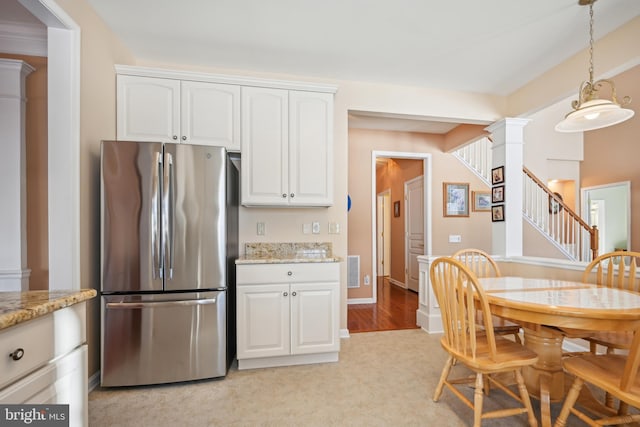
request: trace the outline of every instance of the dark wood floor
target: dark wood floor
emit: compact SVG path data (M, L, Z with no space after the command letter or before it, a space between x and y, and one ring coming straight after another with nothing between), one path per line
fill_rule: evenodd
M416 311L418 307L418 294L389 283L387 278L378 277L377 284L377 304L352 304L348 305L348 329L350 333L390 330L409 329L415 329L419 327L416 324Z

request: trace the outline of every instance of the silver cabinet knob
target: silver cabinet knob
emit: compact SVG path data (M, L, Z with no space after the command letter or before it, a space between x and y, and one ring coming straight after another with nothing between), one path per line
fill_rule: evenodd
M287 196L286 193L283 193L282 196L284 198L288 197Z
M287 274L288 276L292 276L293 272L292 274L292 271L288 271Z
M285 291L283 294L284 297L288 296L288 292Z
M295 292L296 291L292 292L292 296L296 296L298 294Z
M187 137L186 136L182 136L182 140L185 141L187 140Z
M173 135L172 139L175 140L179 139L178 138L177 135Z
M296 197L295 196L294 193L291 193L290 196L292 198Z

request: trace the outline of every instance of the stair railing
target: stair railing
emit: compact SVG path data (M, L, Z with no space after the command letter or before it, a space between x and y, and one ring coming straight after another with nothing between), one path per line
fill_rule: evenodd
M590 261L598 255L598 230L596 226L590 226L563 201L559 195L553 192L530 171L526 167L522 167L525 177L523 184L523 215L531 224L549 237L556 247L572 259L578 261Z

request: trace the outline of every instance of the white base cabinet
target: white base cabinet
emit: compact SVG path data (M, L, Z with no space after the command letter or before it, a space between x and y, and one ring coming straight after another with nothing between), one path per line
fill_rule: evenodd
M0 404L69 404L69 425L73 427L88 426L88 375L86 333L86 304L82 302L0 331L0 352L6 356L21 351L21 357L17 360L11 357L3 357L0 362Z
M239 369L323 362L337 361L340 347L339 334L339 263L297 263L293 264L247 264L237 265L237 356Z

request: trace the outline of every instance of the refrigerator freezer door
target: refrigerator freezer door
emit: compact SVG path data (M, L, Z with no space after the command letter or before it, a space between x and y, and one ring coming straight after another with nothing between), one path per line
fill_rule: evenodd
M226 290L213 292L165 294L123 295L102 296L102 337L101 386L125 386L166 383L224 376L226 372Z
M227 231L226 216L226 151L223 147L200 146L181 144L164 144L163 208L165 229L164 256L165 291L183 290L221 289L227 287L226 268L226 235Z
M124 292L157 291L162 290L160 218L160 175L162 156L162 144L115 141L103 141L101 148L101 183L102 203L101 226L102 257L101 264L101 288L103 292Z

